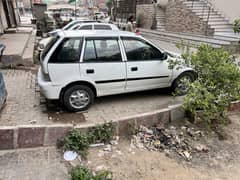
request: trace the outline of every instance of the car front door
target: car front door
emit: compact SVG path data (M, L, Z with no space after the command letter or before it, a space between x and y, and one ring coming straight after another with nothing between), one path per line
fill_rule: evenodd
M125 50L127 61L127 83L126 90L128 91L141 90L168 87L169 83L172 76L172 70L169 69L167 60L164 60L164 54L158 49L151 44L144 40L139 38L129 37L121 37Z
M119 43L119 39L117 36L116 38L94 37L93 38L89 37L90 38L85 38L84 48L84 52L80 66L81 76L85 79L89 79L95 83L97 90L98 96L106 95L115 94L121 93L125 91L126 81L126 64L123 60L121 50Z

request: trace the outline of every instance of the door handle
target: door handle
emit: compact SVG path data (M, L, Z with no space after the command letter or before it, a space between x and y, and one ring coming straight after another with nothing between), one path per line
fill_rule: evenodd
M88 74L94 74L94 69L87 69L86 72Z
M138 71L138 67L131 67L131 71Z

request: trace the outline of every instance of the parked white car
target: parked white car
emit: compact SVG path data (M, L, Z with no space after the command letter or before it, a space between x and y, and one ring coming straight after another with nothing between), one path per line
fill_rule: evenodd
M90 22L88 23L75 23L73 24L75 25L69 26L67 30L119 30L119 29L116 25L107 23ZM40 41L38 47L39 52L41 52L44 48L51 38L47 37L49 38L45 38ZM52 36L56 35L60 30L61 32L60 28L59 30L55 30L53 34L53 32L48 35Z
M133 33L122 31L62 31L53 37L44 50L41 57L41 67L38 73L38 83L42 93L47 99L54 100L58 99L69 111L82 111L88 109L96 97L117 94L146 90L161 88L171 87L182 94L186 93L186 88L184 85L185 80L192 81L196 78L194 70L187 67L179 70L175 69L172 70L168 68L169 64L167 59L176 57L160 49L144 38Z
M115 24L105 23L92 22L90 23L85 23L77 24L71 27L69 30L119 30L119 29Z
M94 20L80 19L81 20L77 19L79 20L74 20L70 22L60 29L57 29L50 32L48 32L48 36L54 35L58 33L58 32L62 30L66 31L67 30L71 30L77 25L84 24L82 23L87 23L98 22Z
M94 19L100 20L98 19L104 19L106 17L104 13L102 12L96 12L94 15Z

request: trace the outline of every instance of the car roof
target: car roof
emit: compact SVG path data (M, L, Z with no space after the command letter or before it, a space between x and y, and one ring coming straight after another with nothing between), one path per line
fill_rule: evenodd
M121 36L136 37L142 37L134 33L126 31L112 30L113 31L105 30L67 30L69 31L64 31L58 32L59 35L65 37L117 37Z
M74 25L79 23L79 24L91 22L98 22L94 20L74 20L65 25L62 29L66 29Z
M116 26L116 25L108 23L96 22L88 22L86 23L82 23L81 26L88 25L105 25L112 26L112 25Z
M119 28L114 24L107 23L97 22L90 22L86 23L83 23L79 25L81 26L94 25L98 25L109 26L113 29L111 30L119 30Z

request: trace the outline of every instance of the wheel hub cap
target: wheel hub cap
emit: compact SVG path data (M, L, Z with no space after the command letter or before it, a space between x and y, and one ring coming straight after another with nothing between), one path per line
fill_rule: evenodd
M90 99L90 97L88 93L86 91L82 90L77 90L75 91L71 94L71 95L69 99L69 101L72 107L76 108L77 109L85 108L89 103Z

